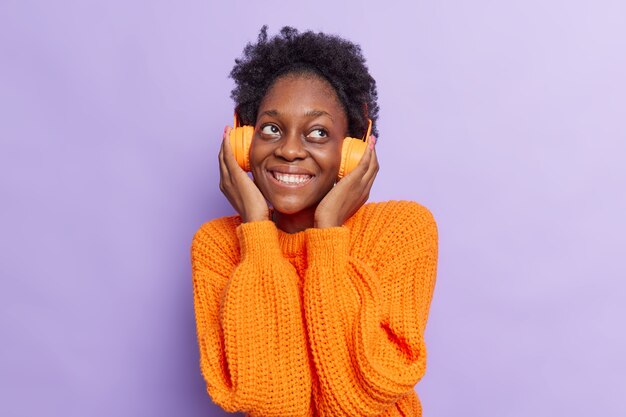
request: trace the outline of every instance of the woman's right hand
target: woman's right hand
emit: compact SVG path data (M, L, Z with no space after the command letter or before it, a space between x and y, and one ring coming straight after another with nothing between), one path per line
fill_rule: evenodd
M269 212L267 203L261 192L248 175L238 164L235 158L229 139L232 128L227 126L224 131L223 141L219 154L220 176L220 189L233 207L240 215L243 222L261 221L269 219Z

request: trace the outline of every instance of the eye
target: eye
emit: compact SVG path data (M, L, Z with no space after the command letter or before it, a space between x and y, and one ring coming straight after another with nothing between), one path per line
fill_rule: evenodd
M309 138L316 139L322 139L328 137L328 132L324 129L318 128L320 129L315 129L310 132L307 137Z
M276 136L280 133L280 129L275 125L271 124L266 124L268 125L264 125L261 129L261 133L264 135L269 136Z

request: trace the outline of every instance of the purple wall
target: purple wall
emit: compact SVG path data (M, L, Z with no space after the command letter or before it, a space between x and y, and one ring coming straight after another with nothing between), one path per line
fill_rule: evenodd
M0 406L1 416L227 416L209 400L199 370L192 301L189 250L193 232L205 221L232 211L218 189L217 152L222 130L232 117L229 71L246 42L254 39L263 22L275 33L283 24L340 34L361 44L379 88L381 108L379 154L381 169L371 199L413 199L431 208L440 226L440 259L438 281L428 329L429 369L419 386L426 416L626 416L625 266L626 232L626 4L622 1L537 1L407 2L401 7L389 2L298 2L32 1L3 0L0 4L0 167L1 171Z

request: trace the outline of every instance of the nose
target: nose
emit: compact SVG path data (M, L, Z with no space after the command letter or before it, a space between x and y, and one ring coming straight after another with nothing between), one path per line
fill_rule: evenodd
M276 156L284 159L288 161L291 161L299 159L303 159L307 156L307 152L303 143L302 139L298 135L294 133L290 133L283 136L279 143L274 152Z

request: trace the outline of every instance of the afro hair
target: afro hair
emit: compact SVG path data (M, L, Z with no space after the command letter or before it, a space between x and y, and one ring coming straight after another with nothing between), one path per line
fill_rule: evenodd
M256 44L248 43L244 49L242 57L235 60L235 65L230 74L237 86L230 92L242 124L255 125L259 106L267 91L280 76L291 74L314 74L326 80L334 89L347 115L349 135L353 137L362 137L367 129L367 117L373 121L372 134L378 136L376 125L378 114L376 82L369 73L360 46L336 36L308 31L301 33L293 27L284 26L278 35L268 39L267 24L261 28Z

